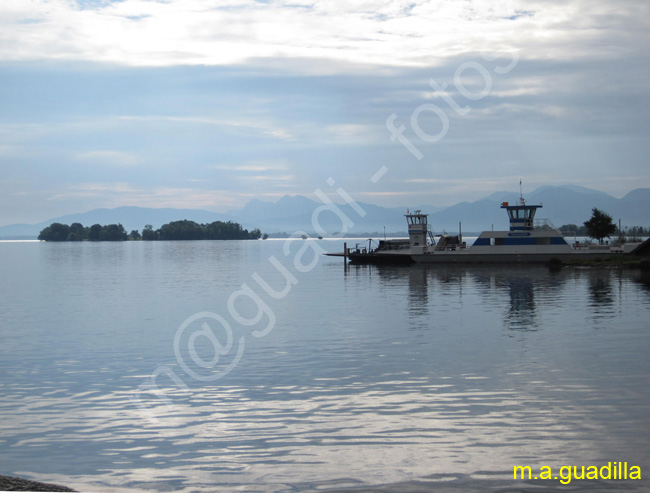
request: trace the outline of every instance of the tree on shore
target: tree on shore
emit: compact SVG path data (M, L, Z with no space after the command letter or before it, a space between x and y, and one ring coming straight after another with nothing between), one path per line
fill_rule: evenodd
M572 224L567 224L563 225L558 228L561 232L566 233L574 233L578 236L588 236L588 232L586 226L579 226Z
M612 217L597 208L592 208L592 217L584 223L590 237L596 239L601 243L604 238L609 237L616 232L616 226L613 222Z

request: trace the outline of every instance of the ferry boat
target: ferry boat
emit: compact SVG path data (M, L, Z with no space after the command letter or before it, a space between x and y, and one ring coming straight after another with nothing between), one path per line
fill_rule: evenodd
M540 220L535 224L535 214L543 205L528 205L522 196L516 204L502 203L500 207L508 213L510 228L506 231L483 231L470 247L462 239L462 231L457 235L444 235L434 236L428 222L428 215L418 210L405 215L408 225L409 239L395 239L379 241L377 248L357 248L344 252L352 264L447 263L547 263L555 261L584 260L592 260L626 252L635 246L626 244L627 248L605 245L580 246L575 240L571 245L567 242L562 232L557 229L547 220Z

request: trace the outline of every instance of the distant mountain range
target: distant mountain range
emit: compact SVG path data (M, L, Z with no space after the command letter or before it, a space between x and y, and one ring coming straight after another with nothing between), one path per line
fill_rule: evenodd
M189 219L201 223L207 223L219 220L224 221L235 219L225 214L221 214L203 210L189 209L157 208L148 208L129 206L109 209L103 208L81 213L70 214L54 218L35 224L16 224L4 226L0 226L0 238L36 238L42 229L55 222L71 225L76 222L89 226L99 223L103 225L121 223L129 233L133 228L141 231L146 224L150 224L156 229L168 222L185 219Z
M129 231L136 229L141 231L147 223L155 228L172 221L186 219L201 223L217 221L236 221L248 229L258 228L267 233L304 231L310 235L317 231L318 224L328 235L338 233L346 229L350 233L368 233L373 232L406 233L405 215L408 207L390 208L358 202L364 217L350 204L326 205L303 196L285 196L275 203L253 199L242 208L229 211L225 214L193 209L122 207L111 209L96 209L84 213L72 214L50 219L37 224L15 224L0 227L0 238L35 238L42 229L55 222L67 224L78 222L84 225L120 223ZM623 226L650 226L650 188L636 189L619 199L600 191L578 186L543 186L528 194L526 200L528 204L542 204L543 208L538 213L539 218L548 218L557 226L568 224L582 225L591 215L592 208L596 207L605 211L617 222L620 217ZM444 208L428 205L421 205L416 208L430 214L429 221L435 232L456 231L461 221L464 233L479 232L486 229L508 229L507 215L499 207L502 201L515 202L519 199L517 194L509 192L497 192L474 202L463 202ZM346 227L342 222L346 217L349 222ZM316 219L317 225L312 224L312 216Z

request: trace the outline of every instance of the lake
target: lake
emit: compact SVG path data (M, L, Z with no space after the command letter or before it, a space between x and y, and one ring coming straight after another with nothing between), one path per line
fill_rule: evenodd
M343 240L302 240L90 243L0 242L0 391L0 473L62 484L84 491L293 491L344 490L403 491L568 490L559 480L513 480L513 466L547 467L604 466L619 460L650 474L650 275L635 270L566 268L554 273L543 267L344 266L342 259L322 256L323 251L342 251ZM571 480L571 491L647 491L648 480Z

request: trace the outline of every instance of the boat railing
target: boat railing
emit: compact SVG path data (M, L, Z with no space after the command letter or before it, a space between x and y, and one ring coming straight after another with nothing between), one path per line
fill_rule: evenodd
M589 244L588 247L588 249L593 250L601 250L605 251L610 250L611 246L608 244Z
M435 246L436 243L435 238L434 232L430 224L427 229L427 233L429 238L429 242L430 246Z
M461 250L466 248L466 242L463 242L459 236L441 235L438 241L434 247L434 251L450 251Z
M578 231L568 231L558 230L564 238L566 238L573 237L573 241L570 243L573 249L579 249L582 247L578 241L577 232Z
M559 231L557 227L553 224L551 220L547 218L538 218L534 219L534 229L548 230L552 230Z

